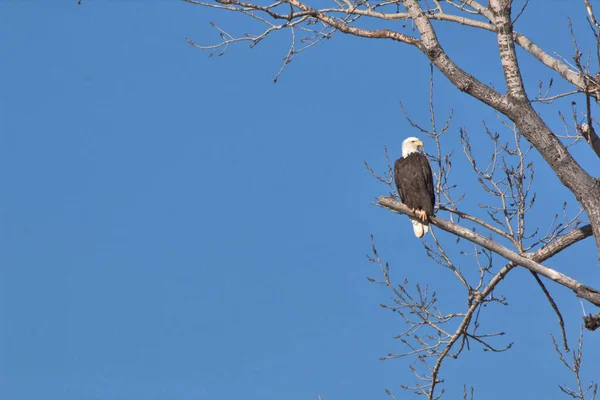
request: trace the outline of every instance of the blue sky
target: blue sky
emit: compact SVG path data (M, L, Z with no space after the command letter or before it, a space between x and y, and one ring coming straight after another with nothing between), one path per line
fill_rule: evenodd
M2 399L273 399L343 399L386 398L385 387L402 397L401 384L415 381L403 360L379 362L378 357L403 350L393 336L404 330L401 320L378 306L389 301L390 293L365 279L379 273L366 259L374 233L381 256L392 264L392 277L434 287L447 311L461 311L465 303L448 272L427 258L407 219L374 207L369 202L388 191L364 169L363 157L381 172L385 165L383 145L397 158L403 138L416 134L402 117L399 102L421 123L428 123L428 63L414 50L396 43L337 36L298 56L274 85L272 81L290 42L288 32L272 36L251 51L246 45L232 46L223 57L211 57L186 43L186 37L204 45L220 40L209 21L242 33L256 27L243 18L174 1L57 1L6 1L0 2L0 49L3 61L0 82L0 166L5 195L1 199L2 285L0 368ZM462 384L473 385L479 398L560 398L556 383L574 383L555 355L548 333L558 333L555 315L526 271L515 271L501 287L510 307L492 307L484 317L490 331L507 331L498 344L516 342L509 353L489 354L478 348L445 365L448 399L462 395ZM440 122L454 108L456 117L443 145L456 150L455 180L468 195L465 212L480 213L472 178L458 150L458 128L464 125L477 137L483 117L492 121L496 116L453 88L436 74L436 106ZM492 35L440 24L447 51L484 82L503 86ZM584 7L557 1L546 7L533 4L520 20L523 31L544 48L570 57L572 49L565 16L582 17ZM592 240L587 240L547 264L600 288ZM541 162L536 176L541 204L533 214L532 225L546 226L565 200L573 200ZM581 303L567 290L549 284L565 315L573 347L581 318ZM538 80L554 76L521 53L529 93L535 93ZM583 381L591 380L600 349L592 334L587 334ZM572 150L592 172L599 162L583 144ZM562 129L554 108L547 116L554 129ZM586 32L582 24L575 24L582 38Z

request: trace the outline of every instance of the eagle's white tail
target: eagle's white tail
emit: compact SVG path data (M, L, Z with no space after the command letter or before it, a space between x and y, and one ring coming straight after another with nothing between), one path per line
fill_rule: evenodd
M416 237L421 238L428 232L428 225L425 225L418 221L413 219L411 219L412 224L413 226L413 230Z

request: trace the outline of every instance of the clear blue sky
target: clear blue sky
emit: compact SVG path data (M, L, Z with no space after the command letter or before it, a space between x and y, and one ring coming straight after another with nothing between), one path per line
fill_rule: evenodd
M77 400L226 399L385 399L384 387L405 398L399 384L415 381L403 360L379 362L378 357L404 349L393 337L404 330L401 319L378 307L390 299L389 292L365 280L379 271L365 259L374 233L382 257L391 262L393 278L428 285L439 292L444 311L462 311L465 303L448 272L427 258L407 219L370 205L374 198L388 192L364 169L363 157L380 171L384 168L383 145L397 158L403 138L416 134L403 119L398 103L403 100L414 119L427 124L428 63L416 51L392 42L361 40L340 35L297 57L275 85L272 80L288 47L289 33L272 36L251 51L246 45L232 46L223 57L211 57L186 43L186 36L203 45L220 40L209 20L240 33L254 29L244 18L175 1L58 1L5 1L0 2L0 168L2 179L0 246L2 288L0 330L0 398L15 400L52 399ZM450 400L462 395L462 384L475 385L476 398L560 398L556 383L572 383L553 350L548 333L558 334L555 316L528 273L517 271L500 287L510 306L487 309L487 329L507 331L497 344L515 343L510 353L489 354L476 347L458 360L448 360L443 375ZM585 11L579 2L551 1L533 5L520 21L526 33L546 49L571 57L571 44L565 16L581 17ZM492 34L443 25L447 50L484 82L503 86ZM481 119L495 116L446 84L438 73L437 110L442 118L454 107L456 119L445 145L457 149L455 180L467 193L474 181L459 160L458 128L465 125L476 136L481 133ZM600 277L591 239L547 264L600 288ZM533 216L543 227L569 196L541 163L537 174L541 204ZM549 284L564 313L574 346L581 315L579 300L566 290ZM587 335L583 381L598 377L598 333ZM554 76L521 54L530 92L535 93L538 80ZM583 144L573 148L583 164L596 171L598 161ZM475 194L466 201L467 212L479 213ZM563 129L554 111L549 117L554 129Z

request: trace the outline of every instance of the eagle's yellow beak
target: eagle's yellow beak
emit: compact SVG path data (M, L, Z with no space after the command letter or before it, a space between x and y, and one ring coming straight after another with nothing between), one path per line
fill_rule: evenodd
M419 147L424 147L424 143L423 145L422 141L419 140L415 142L415 145Z

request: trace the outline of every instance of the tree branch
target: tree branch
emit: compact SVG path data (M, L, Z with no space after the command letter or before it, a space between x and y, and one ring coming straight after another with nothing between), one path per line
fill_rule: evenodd
M458 340L466 331L472 319L474 313L495 288L504 278L517 264L513 262L509 262L508 264L501 268L499 272L492 278L484 289L473 301L459 326L445 348L438 358L432 372L432 381L429 399L433 399L433 395L435 387L439 381L437 378L443 361L449 353L451 349ZM378 198L383 200L383 197Z
M592 125L587 125L589 124L585 123L578 126L577 128L582 136L591 147L598 157L600 157L600 139Z
M495 26L496 30L501 62L508 90L508 95L520 101L526 101L526 95L516 54L513 38L513 28L511 18L511 0L490 0L489 5L493 12Z
M281 0L301 10L308 15L330 25L344 33L346 33L367 38L375 38L390 39L413 45L417 45L420 41L413 37L406 35L387 29L373 31L352 26L335 19L323 12L307 5L296 0ZM222 2L233 3L235 0L216 0Z
M577 72L571 69L563 62L553 57L538 46L527 37L521 33L515 32L514 35L515 44L516 43L546 66L556 71L558 74L569 82L579 90L581 91L585 90L586 83L582 76Z
M573 235L569 241L563 241L560 246L554 247L553 252L548 251L547 248L538 250L538 252L531 253L519 254L503 246L496 242L459 225L442 219L434 216L430 218L430 223L443 230L470 241L479 245L499 255L516 264L524 267L574 291L577 296L585 299L600 308L600 291L585 285L557 271L538 263L543 260L539 258L542 253L547 258L552 256L561 250L576 242L575 237L579 237L583 238L582 232ZM419 218L417 214L413 212L406 206L402 203L392 198L382 196L377 199L379 205L392 211L410 216L410 217Z

